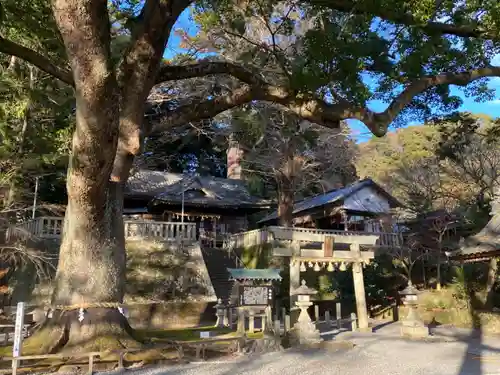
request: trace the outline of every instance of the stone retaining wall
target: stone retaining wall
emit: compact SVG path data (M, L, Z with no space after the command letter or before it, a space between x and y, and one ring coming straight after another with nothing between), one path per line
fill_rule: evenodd
M155 303L139 305L132 305L127 307L129 319L128 320L132 327L138 329L176 329L193 327L214 324L216 319L215 316L214 302L170 302L168 303Z

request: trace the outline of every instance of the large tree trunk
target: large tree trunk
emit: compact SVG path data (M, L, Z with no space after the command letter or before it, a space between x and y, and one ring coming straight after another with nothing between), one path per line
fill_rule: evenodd
M289 227L293 226L293 213L294 193L292 183L290 179L286 176L282 176L279 180L278 189L278 218L280 226Z
M294 157L295 149L295 139L293 139L284 145L282 163L277 171L278 199L278 220L280 226L289 227L293 227L293 213L295 193L295 180L296 172L298 168L297 163Z
M124 294L126 263L123 235L123 226L120 232L114 219L116 212L120 211L119 183L110 181L117 148L119 128L119 88L110 63L109 24L102 15L108 13L105 1L54 0L54 13L67 48L75 79L76 115L76 125L67 177L68 202L66 211L52 303L56 308L55 314L45 324L44 328L34 335L32 341L40 343L39 351L54 351L63 346L72 350L100 349L109 345L102 340L111 337L115 339L128 336L126 320L114 304L122 302ZM78 30L86 30L82 35Z
M31 339L32 347L39 352L54 352L62 347L72 350L99 350L135 346L139 343L133 339L133 332L118 307L123 300L126 274L126 260L123 218L123 192L135 154L141 153L142 129L145 101L153 85L166 43L176 19L188 5L190 1L146 1L140 16L142 20L132 32L132 40L120 66L114 71L110 52L110 25L107 16L107 0L53 0L54 13L71 64L75 88L77 121L67 179L68 201L52 305L67 307L58 310Z
M109 181L116 150L118 123L117 91L114 79L110 78L108 83L102 85L102 95L95 95L95 101L77 96L77 126L73 141L73 150L67 177L68 205L67 205L58 265L52 302L53 306L68 306L70 310L62 314L56 314L48 326L58 327L60 342L50 344L53 351L63 344L68 348L90 349L85 343L100 337L109 337L127 329L126 321L114 305L107 309L103 303L122 303L124 293L126 261L123 232L123 223L120 215L117 220L116 213L121 211L120 183ZM77 320L79 308L85 308L83 321Z

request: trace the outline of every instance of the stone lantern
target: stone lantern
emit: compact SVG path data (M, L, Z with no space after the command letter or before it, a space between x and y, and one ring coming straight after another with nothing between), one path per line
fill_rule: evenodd
M403 297L403 304L408 307L409 311L407 316L402 320L401 332L402 336L405 336L415 338L423 338L428 336L429 332L428 327L425 326L422 320L421 320L417 311L418 303L418 296L419 292L412 284L410 280L407 287L398 293Z
M305 280L302 280L301 286L295 290L293 294L297 296L296 306L301 310L297 321L290 332L290 339L292 344L299 345L306 345L317 344L322 341L320 334L315 325L311 320L307 310L312 305L311 296L319 293L315 290L306 286Z
M219 328L223 328L229 325L228 324L228 323L226 306L223 304L221 299L218 299L218 303L215 305L217 321L216 322L216 327Z

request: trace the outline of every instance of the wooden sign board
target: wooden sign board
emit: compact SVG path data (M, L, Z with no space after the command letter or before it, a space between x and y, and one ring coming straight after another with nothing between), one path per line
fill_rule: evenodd
M333 251L334 241L334 237L330 236L325 236L324 241L322 246L323 246L324 257L327 258L329 257L333 257Z
M273 300L274 296L273 290L271 286L257 286L239 285L239 298L240 306L263 306L272 305Z

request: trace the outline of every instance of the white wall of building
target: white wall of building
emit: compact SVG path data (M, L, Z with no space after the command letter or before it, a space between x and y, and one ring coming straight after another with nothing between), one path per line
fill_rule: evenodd
M343 207L348 210L363 211L378 213L390 213L390 205L388 200L383 196L375 189L371 187L366 187L348 197L345 201Z

